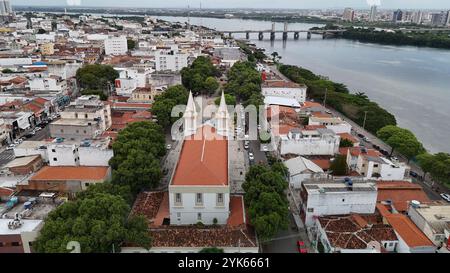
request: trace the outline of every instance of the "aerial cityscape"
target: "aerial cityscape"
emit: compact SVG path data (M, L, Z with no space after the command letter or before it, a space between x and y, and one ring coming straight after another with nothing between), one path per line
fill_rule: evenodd
M0 0L0 253L145 253L150 257L155 253L187 254L196 253L239 253L244 256L258 253L257 258L228 267L271 268L270 253L290 253L301 256L328 253L450 253L450 4L445 1L391 1L361 0L337 1L232 1L220 4L215 1L110 1L94 0L40 1ZM187 255L177 266L209 270L220 264Z

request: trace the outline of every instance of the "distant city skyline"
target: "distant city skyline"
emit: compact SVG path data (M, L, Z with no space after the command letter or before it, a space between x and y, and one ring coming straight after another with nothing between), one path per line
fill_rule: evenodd
M338 8L350 7L355 8L369 8L369 4L375 1L359 0L282 0L277 1L263 0L230 0L226 1L208 0L177 0L165 1L157 0L153 1L143 0L130 0L126 1L118 0L92 0L88 1L84 0L11 0L12 5L33 6L76 6L79 2L81 6L90 7L128 7L132 8L136 7L159 8L184 8L189 5L192 8L199 8L201 2L202 8L267 8L290 9ZM381 0L381 9L395 9L399 8L408 9L450 9L450 1L446 0Z

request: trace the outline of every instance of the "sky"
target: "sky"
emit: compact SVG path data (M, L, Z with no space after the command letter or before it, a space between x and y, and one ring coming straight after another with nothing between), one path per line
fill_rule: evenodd
M368 3L373 2L380 2L377 0L279 0L275 1L271 0L124 0L32 0L10 0L13 5L36 6L67 6L76 5L81 2L81 6L112 7L137 7L162 8L187 7L189 4L191 8L198 8L201 2L203 8L286 8L300 9L323 8L331 8L346 7L361 8L368 7ZM450 0L381 0L381 8L392 9L400 8L411 9L450 9Z

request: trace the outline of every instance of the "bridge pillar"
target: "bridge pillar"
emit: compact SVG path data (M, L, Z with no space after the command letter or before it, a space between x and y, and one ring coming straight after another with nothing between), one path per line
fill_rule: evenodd
M326 39L327 35L327 33L325 32L323 32L322 37L324 39Z
M249 40L250 38L250 33L248 32L246 32L246 39Z
M264 36L264 33L263 32L259 32L258 37L259 40L263 40Z
M275 32L271 32L270 35L270 40L273 40L271 41L275 40Z
M288 37L288 33L287 32L283 32L283 40L286 41Z
M231 38L232 38L232 32L229 32L228 37Z
M297 40L299 39L299 32L294 32L294 39Z
M308 32L307 34L307 38L308 40L311 39L311 35L312 36L311 32Z

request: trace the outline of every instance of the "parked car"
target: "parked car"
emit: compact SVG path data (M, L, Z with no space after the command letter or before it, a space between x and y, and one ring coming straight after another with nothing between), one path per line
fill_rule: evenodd
M417 178L418 176L419 175L415 172L413 171L409 171L411 172L409 173L411 177Z
M306 246L304 242L302 241L297 241L297 248L299 253L308 253L307 247Z
M393 156L392 155L391 160L395 161L399 161L399 159L397 157Z
M11 144L5 149L8 150L12 150L17 146L15 144Z
M171 146L173 145L169 144L167 146L166 144L166 149L169 150L173 147Z
M255 159L254 156L254 154L250 152L249 155L249 160L252 161Z
M35 131L39 131L43 129L39 126L36 126L35 129Z
M445 193L443 193L439 195L441 196L441 197L448 202L450 202L450 195Z
M360 138L364 139L365 137L363 134L359 133L356 135Z
M263 145L262 147L262 151L267 152L268 150L268 146L267 145Z

